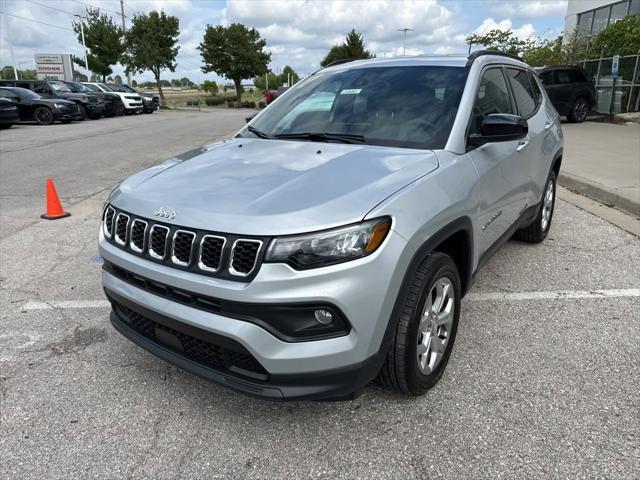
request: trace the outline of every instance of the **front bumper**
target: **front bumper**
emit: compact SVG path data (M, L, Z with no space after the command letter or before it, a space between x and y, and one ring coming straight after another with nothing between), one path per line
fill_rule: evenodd
M269 386L284 384L289 385L289 389L278 388L284 398L301 396L307 399L306 394L293 395L290 389L297 385L306 385L304 378L324 379L314 383L316 399L342 396L346 390L355 391L374 377L377 371L382 342L404 273L411 254L406 255L407 243L392 230L384 244L377 252L365 258L328 267L297 272L286 264L263 264L256 277L249 283L214 278L157 264L127 252L107 242L100 232L100 253L105 260L142 277L196 294L232 301L270 304L315 303L335 305L345 316L351 326L349 333L339 337L320 340L297 342L283 341L256 324L206 311L167 299L126 282L104 270L102 274L103 286L111 296L115 294L139 308L143 308L190 326L228 338L242 345L270 375ZM329 379L342 371L349 372L337 387ZM146 348L145 343L119 329L128 337ZM175 363L164 354L154 351L159 356ZM198 368L189 370L207 377Z
M384 359L383 355L377 354L358 365L346 368L300 375L288 374L258 374L239 368L234 364L234 354L246 355L241 346L238 352L226 348L222 348L223 366L213 367L205 360L209 354L196 351L188 345L211 341L211 336L209 332L199 329L195 329L158 313L144 308L105 289L107 296L113 305L110 320L115 329L132 342L164 360L176 366L206 379L248 395L271 400L343 400L355 398L364 387L378 372ZM172 332L163 341L152 335L145 335L141 329L132 326L129 319L122 312L121 306L134 312L136 316L144 316L163 332ZM246 361L243 357L239 365L245 365ZM218 342L225 343L223 338Z

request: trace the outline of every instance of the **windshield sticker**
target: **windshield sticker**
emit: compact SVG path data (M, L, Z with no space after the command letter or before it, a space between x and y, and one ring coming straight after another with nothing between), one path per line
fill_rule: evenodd
M345 89L340 92L341 95L356 95L360 93L362 89Z

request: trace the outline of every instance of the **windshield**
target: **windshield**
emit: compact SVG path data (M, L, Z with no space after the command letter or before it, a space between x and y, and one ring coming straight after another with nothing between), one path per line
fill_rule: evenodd
M254 135L273 138L280 136L284 138L297 135L300 140L330 141L342 139L367 144L410 148L439 149L444 148L453 124L468 72L467 68L435 66L398 66L392 67L368 67L336 72L319 72L294 87L251 124Z
M69 89L75 93L82 93L91 92L91 90L85 86L79 83L75 82L67 82L66 85Z
M96 85L90 84L83 84L85 87L94 92L102 92L102 90L98 87Z
M60 81L49 81L49 85L57 92L61 92L72 93L72 90L64 83Z
M108 92L116 91L111 88L111 87L106 84L102 83L97 84L103 89Z
M136 93L135 90L134 90L126 85L110 84L106 86L113 91L117 92L130 93Z

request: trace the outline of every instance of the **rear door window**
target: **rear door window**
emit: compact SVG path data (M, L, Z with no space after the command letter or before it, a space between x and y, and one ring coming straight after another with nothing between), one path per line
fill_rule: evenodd
M554 83L554 75L553 71L548 71L541 73L539 76L544 85L553 85Z
M558 84L568 84L572 82L571 75L570 77L569 71L565 70L556 70L555 73L555 83Z
M587 82L587 80L584 74L579 70L572 70L570 71L569 72L570 78L573 83L583 83Z
M507 68L507 74L514 96L519 113L523 118L528 118L536 111L537 107L528 72L524 70L512 68Z

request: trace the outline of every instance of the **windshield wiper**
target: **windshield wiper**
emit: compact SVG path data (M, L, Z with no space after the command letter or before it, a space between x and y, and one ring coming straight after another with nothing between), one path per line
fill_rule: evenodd
M255 135L260 138L265 139L271 139L272 137L268 134L250 125L247 125L247 130Z
M326 132L306 132L304 133L287 133L274 135L274 138L281 139L297 139L313 141L339 141L345 143L364 143L365 139L364 136L355 134L332 133Z

